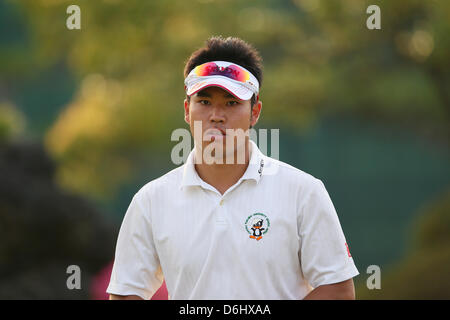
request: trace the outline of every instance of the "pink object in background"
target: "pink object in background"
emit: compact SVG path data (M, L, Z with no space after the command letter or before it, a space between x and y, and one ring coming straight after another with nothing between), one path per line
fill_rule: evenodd
M108 300L109 296L106 292L109 283L113 265L113 262L111 262L98 273L94 276L91 282L90 291L91 299L96 300ZM168 300L168 294L165 281L153 296L150 300Z

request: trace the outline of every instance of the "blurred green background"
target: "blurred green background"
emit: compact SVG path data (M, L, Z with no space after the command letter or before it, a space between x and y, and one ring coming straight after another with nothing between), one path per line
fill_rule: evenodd
M183 119L183 67L189 55L213 35L241 37L259 49L264 61L264 79L260 98L263 102L262 116L256 128L280 128L280 159L322 180L332 198L360 275L355 278L357 299L450 299L450 36L450 1L433 0L266 0L120 1L0 0L0 236L0 299L98 298L93 288L101 271L112 261L118 228L132 197L141 186L175 167L170 160L170 151L176 143L169 138L175 128L188 128ZM66 268L72 264L79 265L82 271L82 290L68 290ZM81 8L81 30L68 30L66 8L75 3ZM381 8L381 30L368 30L366 8L373 3ZM381 289L368 290L366 284L370 264L381 267Z

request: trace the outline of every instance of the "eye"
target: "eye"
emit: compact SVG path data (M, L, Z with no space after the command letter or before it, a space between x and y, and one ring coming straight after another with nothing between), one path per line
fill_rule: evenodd
M239 104L239 102L237 101L230 101L226 104L233 106Z
M207 100L199 100L199 103L204 105L208 105L211 103Z

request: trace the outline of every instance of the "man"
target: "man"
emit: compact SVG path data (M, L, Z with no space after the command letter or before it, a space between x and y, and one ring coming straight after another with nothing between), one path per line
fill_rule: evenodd
M285 163L263 155L253 141L249 140L248 129L256 124L261 113L262 103L259 99L259 90L262 78L261 58L255 48L238 38L213 37L207 41L206 46L193 53L185 66L185 85L187 97L184 102L185 120L190 126L196 144L184 165L147 184L136 193L127 211L119 233L113 270L107 291L112 299L149 299L165 279L170 299L355 299L353 279L358 273L351 256L334 207L322 182L310 175Z

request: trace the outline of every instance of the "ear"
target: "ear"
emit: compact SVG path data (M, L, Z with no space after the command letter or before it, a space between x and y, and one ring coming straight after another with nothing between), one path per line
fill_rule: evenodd
M189 103L186 98L184 101L184 109L185 113L184 118L186 123L189 124L190 124L189 109Z
M254 127L258 121L262 108L262 102L258 99L254 106L253 106L251 110L251 114L250 123L251 127Z

